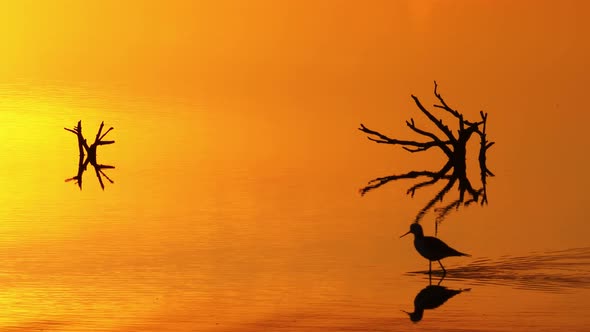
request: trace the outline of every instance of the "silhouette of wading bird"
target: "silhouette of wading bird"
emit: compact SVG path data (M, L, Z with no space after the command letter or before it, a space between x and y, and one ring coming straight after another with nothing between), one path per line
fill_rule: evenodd
M470 255L458 251L450 247L441 240L435 237L428 236L424 236L422 227L416 223L412 223L409 231L401 236L400 238L405 236L410 233L414 234L414 246L420 255L429 260L429 274L431 274L431 261L438 261L445 275L446 271L440 260L447 257L454 256L470 256Z

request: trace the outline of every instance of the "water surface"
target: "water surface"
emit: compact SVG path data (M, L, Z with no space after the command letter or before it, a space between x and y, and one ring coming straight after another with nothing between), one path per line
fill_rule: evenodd
M441 187L422 190L413 199L405 195L406 188L395 182L361 197L358 191L375 173L370 162L346 165L347 153L323 155L321 143L301 161L296 150L275 150L273 145L283 141L260 144L247 153L240 151L238 124L225 120L231 113L206 117L197 107L172 99L164 107L160 100L131 100L48 87L33 98L4 87L1 119L8 131L3 133L2 150L11 152L4 161L1 247L5 258L0 265L4 314L0 321L3 331L24 331L39 329L62 331L318 331L322 330L353 331L410 329L510 331L567 329L580 330L586 323L590 248L583 241L561 246L553 239L552 228L539 229L539 220L497 218L513 198L499 193L497 189L511 177L503 174L489 180L489 205L474 205L451 212L439 227L439 236L461 250L469 251L474 257L445 260L449 274L442 280L439 272L428 278L427 263L414 250L410 238L400 238L415 215ZM92 142L100 121L115 128L108 136L117 143L99 147L98 162L116 166L104 172L113 180L102 191L91 167L84 175L83 189L63 180L76 174L78 158L76 137L61 128L73 126L80 118L88 140ZM415 296L430 284L463 291L437 308L425 310L421 321L413 324L403 310L412 312ZM514 240L489 229L512 232L514 227L534 229ZM436 213L430 212L422 219L426 234L432 233ZM355 146L364 147L365 139L350 126L346 135L359 139ZM273 154L278 161L270 165L265 156ZM375 153L373 163L385 162ZM210 130L218 126L227 134Z
M0 223L0 331L291 331L585 331L590 326L589 249L590 170L587 102L590 62L588 4L582 1L365 1L134 1L66 2L2 2L0 24L3 47L0 56ZM409 95L414 94L434 113L433 79L447 102L474 122L481 111L488 112L487 133L496 144L487 152L488 167L497 176L487 178L487 204L449 205L461 195L455 184L440 202L435 196L445 188L445 179L407 195L416 180L393 181L362 196L359 192L372 179L412 171L439 170L447 161L440 151L412 152L367 140L359 124L399 139L424 139L405 125L411 118L422 130L438 130L420 112ZM448 273L443 280L435 261L433 275L428 276L428 262L416 253L410 237L399 238L418 216L426 234L436 235L457 249L473 256L444 259ZM92 143L101 122L115 129L106 136L116 143L98 147L97 163L116 167L105 171L103 191L91 165L83 175L82 190L70 178L79 174L77 137L62 128L72 128L81 119L84 136ZM481 187L477 158L478 141L469 144L466 175L476 190ZM455 131L458 120L436 112Z

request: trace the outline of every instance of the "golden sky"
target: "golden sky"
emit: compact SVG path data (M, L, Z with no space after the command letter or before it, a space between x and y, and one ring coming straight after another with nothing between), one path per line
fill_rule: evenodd
M282 1L260 0L178 1L62 1L2 1L0 13L0 74L7 80L17 78L129 86L135 89L149 88L170 93L198 94L209 96L229 89L237 93L273 95L277 92L306 95L319 88L330 90L387 89L419 81L421 86L435 78L461 77L466 80L505 82L508 76L528 85L539 74L549 74L561 84L567 83L568 79L588 57L588 26L585 22L589 5L583 1L400 1L379 0L359 1Z

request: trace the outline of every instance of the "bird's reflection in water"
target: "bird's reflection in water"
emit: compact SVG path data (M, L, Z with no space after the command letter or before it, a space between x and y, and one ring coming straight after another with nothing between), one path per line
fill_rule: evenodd
M440 285L445 276L443 276L436 285L432 285L431 278L429 284L418 293L414 299L414 311L412 312L401 310L407 314L412 322L418 322L422 320L424 312L424 310L435 309L445 303L446 301L460 293L465 291L469 291L471 289L450 289Z

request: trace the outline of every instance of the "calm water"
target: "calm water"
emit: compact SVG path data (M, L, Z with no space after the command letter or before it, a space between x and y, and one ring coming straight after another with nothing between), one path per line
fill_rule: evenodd
M2 86L0 100L2 163L0 221L0 302L0 331L398 331L403 330L482 331L582 331L590 327L590 245L587 221L587 161L570 164L568 172L560 173L542 150L525 148L531 139L510 130L526 123L515 118L509 123L500 107L490 105L489 137L498 143L488 153L488 165L497 176L488 179L488 206L475 204L451 211L438 228L439 236L453 246L474 256L445 259L448 275L442 280L437 272L428 280L428 263L415 252L410 237L399 239L419 211L445 184L422 189L412 198L404 193L415 181L390 183L361 197L357 191L373 178L418 169L435 169L444 163L441 155L414 156L404 151L368 142L356 128L364 119L375 119L366 126L386 130L403 130L407 114L395 115L390 128L378 120L378 111L353 111L354 105L333 105L329 122L291 105L226 104L204 105L195 100L135 98L78 87L49 85L40 87ZM99 147L98 162L117 167L103 171L114 181L101 190L91 165L83 176L83 190L64 180L77 174L78 153L75 136L62 129L73 127L81 119L84 135L92 142L101 121L116 128L106 136L117 143ZM416 295L456 290L439 308L425 310L419 323L413 323L404 311L413 312ZM428 212L422 221L427 236L434 233L435 211ZM555 136L540 123L536 141ZM561 160L578 160L576 149L560 152ZM455 186L445 202L459 197ZM271 105L279 115L267 115ZM587 137L576 143L588 147ZM415 109L414 119L424 121ZM473 186L480 185L476 171ZM320 109L328 105L307 105Z

